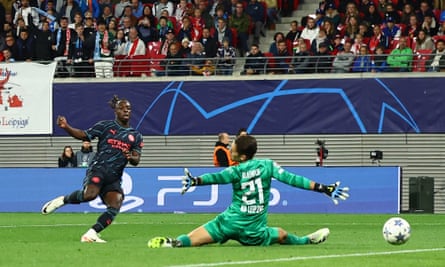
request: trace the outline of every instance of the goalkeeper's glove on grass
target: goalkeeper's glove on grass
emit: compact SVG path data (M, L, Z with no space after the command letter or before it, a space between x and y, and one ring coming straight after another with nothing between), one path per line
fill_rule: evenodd
M315 183L315 185L314 190L325 194L329 197L331 198L335 205L339 204L338 203L338 199L345 200L349 197L349 187L339 187L340 183L338 180L336 183L328 185L318 184L320 183Z
M183 194L188 191L191 186L196 186L198 183L198 177L194 177L191 173L187 168L184 168L184 175L182 178L182 189L181 194Z

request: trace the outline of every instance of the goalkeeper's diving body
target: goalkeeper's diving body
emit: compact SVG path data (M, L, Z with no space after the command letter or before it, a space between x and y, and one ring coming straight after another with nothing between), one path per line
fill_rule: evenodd
M149 248L199 246L214 243L224 243L229 240L235 240L244 245L257 246L266 246L274 244L291 245L318 244L324 242L330 233L328 228L323 228L313 233L303 236L298 236L290 233L279 227L267 227L267 219L272 178L298 188L323 193L330 197L336 205L339 200L346 200L349 196L347 187L339 187L340 182L330 185L324 185L313 181L305 177L296 175L285 170L272 160L268 159L259 159L253 158L257 151L257 141L253 136L248 135L238 137L232 146L231 153L232 159L239 162L239 165L229 167L217 173L208 173L194 178L186 168L183 183L182 193L186 192L190 187L214 184L232 184L233 193L231 205L214 219L195 229L188 234L184 234L174 239L167 237L155 237L148 241Z

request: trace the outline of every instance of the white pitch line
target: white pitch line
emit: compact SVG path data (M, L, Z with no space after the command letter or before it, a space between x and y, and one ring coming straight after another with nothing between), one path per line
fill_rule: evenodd
M351 257L375 256L384 255L403 254L416 253L427 252L444 251L445 248L432 248L430 249L423 249L405 250L397 251L375 252L360 253L344 254L339 254L325 255L315 256L297 257L283 258L248 261L221 262L200 264L175 265L168 267L202 267L232 265L259 264L264 263L282 262L299 261L309 260L338 258Z

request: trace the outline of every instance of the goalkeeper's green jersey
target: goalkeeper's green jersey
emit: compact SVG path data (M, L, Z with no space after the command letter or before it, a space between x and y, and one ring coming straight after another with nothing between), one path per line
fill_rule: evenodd
M296 175L285 170L272 160L268 159L251 159L238 165L229 167L217 173L211 173L200 176L203 184L227 184L231 183L233 191L232 196L232 203L222 214L231 222L235 224L234 227L257 227L262 226L267 223L267 214L269 203L272 177L282 182L298 188L309 189L311 180L305 177Z

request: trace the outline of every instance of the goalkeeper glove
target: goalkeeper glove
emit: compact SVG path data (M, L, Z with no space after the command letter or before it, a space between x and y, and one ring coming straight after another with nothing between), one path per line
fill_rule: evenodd
M193 177L190 171L186 168L184 168L184 175L182 178L182 189L181 194L183 194L187 191L188 191L191 186L196 186L198 182L198 178L197 177Z
M314 190L318 192L321 192L327 195L334 203L336 206L338 203L338 199L345 200L349 197L349 187L339 187L340 183L338 180L336 183L329 185L325 185L316 183L315 186Z

